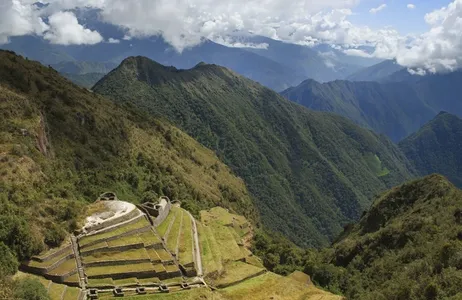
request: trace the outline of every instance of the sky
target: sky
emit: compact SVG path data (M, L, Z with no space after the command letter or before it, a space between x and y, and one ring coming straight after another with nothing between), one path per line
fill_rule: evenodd
M103 36L99 31L87 28L84 20L76 19L75 9L98 9L100 21L120 27L125 33L125 39L161 36L179 52L199 44L206 39L233 46L250 46L241 43L237 35L255 34L287 42L310 46L322 43L327 43L349 55L371 56L383 59L394 59L413 73L420 74L454 71L462 67L462 0L252 0L39 0L43 5L37 5L37 0L0 0L0 43L8 43L10 37L33 34L41 37L53 44L63 45L109 43L117 44L120 37ZM366 53L361 46L371 46L375 51Z

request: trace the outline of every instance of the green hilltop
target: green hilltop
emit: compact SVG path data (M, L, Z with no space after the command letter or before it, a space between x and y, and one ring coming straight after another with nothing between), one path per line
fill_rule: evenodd
M332 290L340 291L349 299L359 299L363 300L384 299L461 299L462 258L460 254L462 250L462 191L456 188L445 178L439 175L433 175L396 187L377 198L369 211L354 225L347 226L338 241L330 249L325 249L321 256L325 264L313 260L305 266L314 281Z
M462 119L454 115L442 111L441 113L425 125L417 132L408 137L399 143L401 149L416 168L420 174L425 175L436 173L440 173L449 178L457 187L462 188Z
M121 198L134 203L156 199L161 195L184 200L182 205L197 216L200 210L219 205L246 216L254 222L258 222L257 214L244 182L217 158L215 154L169 123L147 116L128 107L122 107L100 96L73 84L59 75L56 71L6 51L0 51L0 243L1 259L7 260L0 264L0 275L13 273L18 259L22 261L47 247L59 245L68 231L76 230L79 215L87 202L92 201L104 190L115 191Z
M115 102L134 106L154 116L165 119L187 132L205 146L215 151L220 159L224 162L244 180L260 213L262 222L267 228L278 231L304 247L325 245L341 231L342 225L351 220L357 219L370 203L370 198L375 194L412 177L412 169L404 156L396 146L386 138L358 126L344 118L328 113L314 112L286 100L274 92L225 68L214 65L200 64L189 70L179 70L173 67L166 67L143 57L130 57L96 84L93 90L97 93L110 97Z

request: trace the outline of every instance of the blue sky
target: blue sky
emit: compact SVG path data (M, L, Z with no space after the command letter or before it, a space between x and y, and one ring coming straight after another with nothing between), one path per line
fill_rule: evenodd
M449 4L450 0L363 0L360 5L353 9L354 15L349 18L355 25L359 25L368 26L374 29L382 28L385 26L391 26L399 31L402 35L415 33L418 34L422 33L428 30L428 26L425 22L424 18L425 14ZM387 4L386 8L374 14L370 14L369 9L377 7L382 4ZM406 5L411 3L415 5L415 9L408 9Z

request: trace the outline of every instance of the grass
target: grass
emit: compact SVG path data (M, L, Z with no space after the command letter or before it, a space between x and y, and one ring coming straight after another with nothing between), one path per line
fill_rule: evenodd
M65 289L66 289L66 285L56 284L57 283L52 283L48 291L49 297L50 295L51 300L61 300L61 298Z
M132 260L145 259L149 259L148 253L144 247L140 249L135 249L119 252L112 251L110 252L98 252L93 254L93 255L82 257L83 263L88 263L100 261L111 261Z
M166 250L162 249L156 249L156 251L158 255L163 262L166 261L171 261L173 259L170 253L169 254Z
M167 238L167 248L172 252L176 252L176 251L178 244L178 236L180 233L181 228L181 224L184 213L182 209L177 215L174 221L170 231Z
M161 281L156 277L152 277L154 278L138 278L138 281L140 285L146 285L159 283Z
M69 239L66 239L60 247L53 249L51 249L41 254L36 256L37 258L44 259L49 256L66 247L70 245Z
M138 282L137 278L133 277L132 278L120 279L113 279L115 286L124 287L122 286L137 285L138 283Z
M145 246L149 246L155 244L160 244L161 242L160 240L155 233L151 230L140 234L139 235L140 240L144 243Z
M300 299L327 300L341 300L342 297L331 294L321 290L313 286L308 286L291 279L280 276L273 273L267 273L250 279L236 285L225 288L219 291L224 299L233 300L244 299L249 300L272 299L281 299L296 300Z
M67 273L77 268L76 262L74 258L67 260L60 264L57 268L52 270L49 272L48 273L52 275L62 275Z
M105 242L103 242L89 246L84 248L82 252L98 249L107 247L109 245L108 243L104 241Z
M150 249L146 249L148 255L152 262L158 262L162 261L158 254L156 250L152 248L148 248Z
M107 266L89 267L85 269L86 273L89 277L93 276L102 275L106 275L110 276L112 274L117 274L129 272L140 272L153 270L153 265L150 263L141 263L139 264L122 265L114 266Z
M170 224L173 220L178 214L181 210L180 209L176 207L172 207L168 216L167 217L156 229L158 233L161 237L164 237L168 228Z
M179 262L184 265L194 262L193 255L193 244L192 225L190 215L187 213L183 213L183 218L181 231L180 236L180 240L178 248Z
M107 278L101 278L95 279L89 278L88 281L88 286L91 287L109 286L115 286L114 281L112 280L113 279L109 277Z
M72 299L78 300L78 298L80 294L80 289L75 287L70 287L68 286L64 295L63 300L74 300Z
M165 269L164 265L160 264L155 264L153 267L156 272L156 273L160 273L165 271Z
M168 265L164 266L164 267L167 272L175 272L179 270L179 268L175 265Z
M234 237L226 226L221 225L217 224L211 224L210 227L212 231L218 246L220 252L222 256L222 261L233 261L238 260L243 258L244 256L236 242Z
M75 274L65 279L64 283L78 283L80 280L78 273Z
M125 300L140 300L138 299L145 300L195 300L199 299L204 300L223 300L218 294L213 292L208 289L204 288L199 288L197 289L193 289L185 291L180 291L173 293L160 293L143 295L129 296L128 295L123 298ZM110 294L108 293L104 295L102 293L100 299L113 299L112 293Z
M64 257L68 255L73 253L71 248L67 251L65 251L65 252L50 260L43 262L34 261L34 260L29 261L28 265L31 266L41 268L45 268L55 263Z
M98 240L101 240L113 237L127 232L145 227L150 225L146 219L142 217L134 223L119 227L117 227L114 229L110 231L99 234L92 235L88 236L86 236L80 239L79 242L80 247L84 247L88 244Z
M221 259L220 261L221 254L220 254L213 236L212 235L209 227L205 227L200 223L197 222L197 226L199 238L199 242L201 250L201 255L203 268L205 274L210 273L217 271L221 268ZM215 246L212 251L211 243L213 242ZM210 240L213 239L213 241Z
M225 270L223 273L214 283L215 286L226 285L232 284L239 281L256 274L264 270L264 268L260 268L252 265L241 262L230 262L225 265Z
M117 240L108 241L107 244L110 247L114 247L128 245L137 244L142 242L138 235L129 235L131 236L126 236L116 239Z

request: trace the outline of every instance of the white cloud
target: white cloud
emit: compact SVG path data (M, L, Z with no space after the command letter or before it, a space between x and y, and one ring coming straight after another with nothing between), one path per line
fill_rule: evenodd
M370 13L375 14L380 11L386 8L388 6L385 4L381 4L381 5L375 8L370 9L369 11Z
M57 12L49 16L49 23L50 29L44 34L44 38L48 40L53 44L69 45L76 44L95 44L104 41L102 37L97 31L93 31L82 26L78 21L74 13L70 12Z
M348 55L353 56L355 56L369 58L373 57L372 55L360 49L351 48L349 49L344 49L343 52Z
M0 44L7 43L10 36L18 36L30 34L40 34L47 29L47 26L39 15L39 11L33 4L26 1L12 0L0 0Z
M417 7L413 4L407 4L407 8L413 10L411 9L415 9Z
M108 41L108 43L116 44L120 43L120 40L119 39L109 38Z

